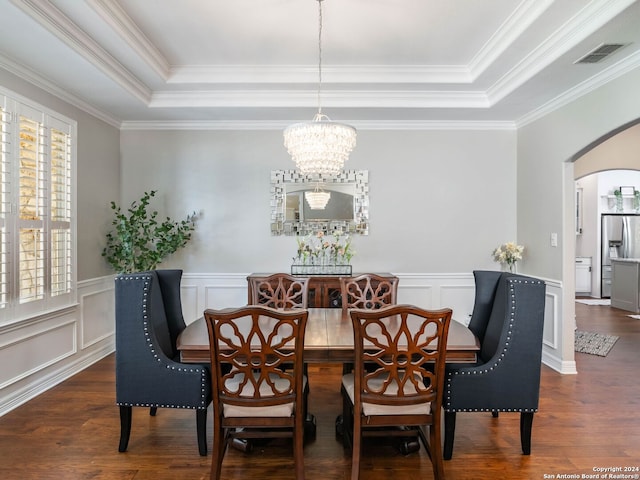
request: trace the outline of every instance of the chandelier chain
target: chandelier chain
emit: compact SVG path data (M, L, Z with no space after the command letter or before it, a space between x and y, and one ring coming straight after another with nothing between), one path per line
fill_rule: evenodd
M317 97L318 109L316 114L311 122L296 123L286 128L284 132L284 144L300 172L304 175L336 176L342 169L356 143L356 131L354 127L333 121L327 116L322 113L321 97L322 93L322 39L323 27L322 0L318 0L318 82ZM309 192L311 197L328 198L327 192Z
M322 0L318 0L319 11L318 40L318 87L317 96L318 110L318 114L321 115L322 110L321 99L322 77L322 30L323 26L322 7Z

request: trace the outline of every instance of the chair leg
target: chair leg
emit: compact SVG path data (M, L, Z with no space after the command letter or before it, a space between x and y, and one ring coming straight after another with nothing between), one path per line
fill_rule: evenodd
M207 456L207 440L206 436L207 430L206 426L207 416L207 409L197 409L196 412L197 434L199 452L201 456Z
M348 393L342 387L341 391L343 402L343 407L341 417L341 424L340 428L342 433L344 446L352 446L353 440L353 415L351 402L349 398Z
M303 400L304 422L304 433L305 439L312 440L316 438L316 433L317 429L315 416L309 411L309 392L310 392L308 376L307 377L307 382L305 388L303 392ZM307 365L305 362L305 366Z
M120 406L120 422L121 430L119 446L119 452L126 452L130 435L132 420L132 406Z
M520 426L521 442L522 450L524 455L530 455L531 447L531 441L532 425L534 414L534 412L521 412L520 421Z
M150 416L156 416L157 411L157 407L150 407L150 412L149 410Z
M444 443L443 456L444 460L450 460L452 457L452 453L455 434L456 412L444 412L444 424L445 428L444 437Z
M430 445L427 447L433 468L434 478L436 480L444 479L444 475L443 454L441 441L442 441L441 435L440 420L439 416L434 415L433 422L429 427Z
M218 418L214 419L213 438L212 460L211 467L211 480L216 480L220 479L222 462L224 457L225 451L227 444L227 437L226 430L221 426Z
M304 424L305 418L301 415L296 415L294 430L294 436L293 440L294 446L294 454L295 474L296 480L304 480L304 430Z
M360 415L356 416L354 411L353 425L352 446L352 465L351 480L359 480L360 467L361 451L362 433L362 429L361 424L362 420Z

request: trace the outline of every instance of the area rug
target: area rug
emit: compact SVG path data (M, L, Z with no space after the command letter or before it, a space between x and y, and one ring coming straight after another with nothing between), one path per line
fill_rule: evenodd
M611 305L611 303L610 299L576 299L575 301L582 304L589 305Z
M609 352L619 337L614 335L609 335L592 332L579 331L575 331L575 352L584 353L606 357Z

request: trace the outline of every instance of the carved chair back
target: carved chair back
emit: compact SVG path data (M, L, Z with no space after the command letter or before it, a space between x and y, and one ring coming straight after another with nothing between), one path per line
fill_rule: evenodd
M398 280L396 277L390 278L383 277L375 274L363 274L355 277L347 277L341 278L342 307L345 311L350 308L367 309L377 309L397 303L397 294Z
M278 309L307 308L308 296L308 278L300 278L284 273L278 273L262 278L255 278L251 279L251 304L256 305L262 305Z

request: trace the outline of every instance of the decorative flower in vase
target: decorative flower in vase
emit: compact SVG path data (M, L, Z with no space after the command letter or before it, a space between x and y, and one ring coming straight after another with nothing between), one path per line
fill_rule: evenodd
M493 257L494 261L507 265L510 272L515 273L517 261L522 259L522 255L524 251L524 247L513 242L508 242L501 245L493 251Z
M338 232L327 236L322 230L315 234L311 234L304 237L297 237L297 255L293 259L294 264L299 265L318 264L327 265L349 265L355 252L351 249L351 239L349 235Z

